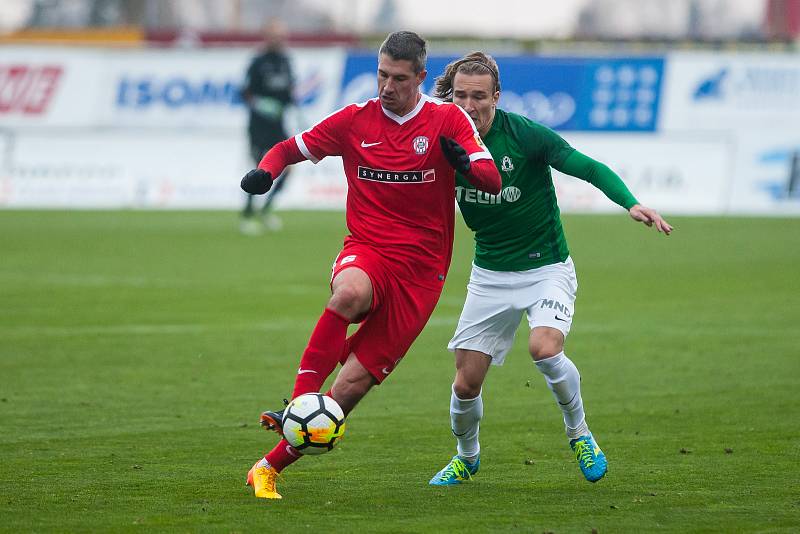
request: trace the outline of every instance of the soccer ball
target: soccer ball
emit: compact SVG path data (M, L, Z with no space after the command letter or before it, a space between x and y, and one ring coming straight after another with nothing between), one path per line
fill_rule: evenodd
M282 421L284 438L295 448L304 454L317 455L330 451L342 436L345 430L344 414L341 408L335 400L330 397L317 393L307 393L299 396L292 400L285 409Z

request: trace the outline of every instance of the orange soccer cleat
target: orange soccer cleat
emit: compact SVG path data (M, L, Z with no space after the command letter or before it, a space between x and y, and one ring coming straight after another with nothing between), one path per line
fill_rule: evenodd
M276 490L276 481L279 474L275 469L267 464L266 466L260 466L260 460L253 465L247 475L246 484L253 487L255 496L259 498L272 499L282 499L282 497Z

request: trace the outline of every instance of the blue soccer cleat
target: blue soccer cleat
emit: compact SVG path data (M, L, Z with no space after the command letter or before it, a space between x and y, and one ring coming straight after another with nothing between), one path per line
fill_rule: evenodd
M588 434L570 441L570 446L575 454L577 460L581 470L586 479L591 482L595 482L601 479L607 472L607 460L604 454L593 438L592 434Z
M470 480L478 471L480 464L480 457L473 463L469 463L456 455L451 460L451 461L430 480L429 484L442 486L447 485L455 485Z
M260 421L261 426L268 430L274 431L283 437L283 426L282 422L285 409L277 411L266 411L261 414ZM287 398L283 400L285 406L288 406L289 402Z

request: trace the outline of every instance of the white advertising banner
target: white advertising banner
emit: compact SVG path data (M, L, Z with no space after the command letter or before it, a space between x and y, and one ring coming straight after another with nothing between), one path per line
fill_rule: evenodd
M87 132L62 138L57 134L37 134L19 135L14 140L13 158L8 158L10 145L7 137L0 137L0 207L29 208L87 208L242 209L245 194L239 188L240 177L253 165L249 162L244 131L233 135L199 134L188 136L171 132L143 135L139 132ZM340 158L327 158L317 165L305 161L293 166L286 188L276 200L276 207L291 209L341 209L344 205L346 186Z
M212 49L203 51L154 50L120 54L107 73L109 94L102 101L102 123L112 126L223 128L241 129L245 127L247 115L240 93L246 69L253 55L253 49ZM295 97L299 105L301 120L292 115L296 122L316 121L329 114L335 105L342 76L345 53L341 48L291 50L289 54L296 80ZM287 124L287 129L306 128L301 124Z
M237 184L245 171L251 167L245 129L247 114L239 93L246 68L255 51L250 48L117 50L58 47L0 46L0 207L151 208L203 208L240 209L244 197ZM570 144L619 172L638 200L668 214L800 214L800 56L778 53L710 53L680 52L666 56L656 132L590 132L581 128L562 132ZM347 102L355 92L375 93L374 56L348 53L342 48L291 49L299 106L287 118L287 133L302 131ZM278 208L307 209L343 209L347 189L339 158L328 158L319 164L303 163L294 166L283 194L275 201ZM620 209L589 183L553 172L559 201L563 212L608 212ZM554 88L581 81L574 79L547 78ZM527 65L516 70L528 77Z
M5 128L50 127L80 127L96 125L98 121L98 108L106 98L109 87L102 79L108 56L117 52L94 50L78 50L66 48L42 47L1 47L0 52L0 126Z
M191 136L171 132L153 133L129 132L92 132L63 138L55 134L26 135L15 138L14 158L0 173L0 206L15 207L172 208L208 208L239 209L244 197L237 186L244 169L250 168L243 131L229 136L196 133ZM622 176L629 188L640 201L667 213L721 213L727 211L730 167L733 161L732 146L726 140L711 136L691 138L641 134L573 134L567 138L576 148L608 165ZM285 190L276 202L276 207L288 209L343 209L346 193L346 186L340 158L327 158L318 164L303 162L292 167ZM554 179L560 206L564 212L610 212L620 209L592 185L554 171Z
M738 139L738 149L735 161L736 172L732 180L729 207L729 212L737 214L791 215L800 215L800 128L791 130L750 133L742 133Z
M240 93L247 66L254 53L253 49L235 48L200 50L111 50L38 47L2 47L0 58L0 125L11 128L48 126L79 127L229 128L238 130L245 127L247 114ZM295 96L299 105L292 115L293 124L287 125L290 129L305 129L307 123L315 122L330 113L336 107L346 51L338 48L294 49L289 51L297 82Z
M21 135L15 139L14 161L0 178L3 184L0 206L25 207L72 207L103 208L136 207L232 207L239 203L238 179L234 170L243 168L242 140L221 136L186 136L182 135L96 132L62 137L55 134ZM211 157L197 157L199 153Z
M800 125L800 57L796 54L774 53L686 53L669 53L666 65L664 91L658 127L660 131L700 131L709 130L724 131L754 129L788 129Z
M166 49L119 54L114 63L108 65L107 93L101 103L101 120L103 124L118 126L216 128L214 127L244 128L246 116L240 93L249 56L248 52L236 50L211 50L203 52Z
M0 207L82 207L209 208L240 209L244 195L237 187L242 174L251 167L245 129L248 115L239 95L246 68L255 50L239 48L211 50L110 50L3 47L0 65ZM338 48L289 50L296 79L296 106L288 114L286 127L289 134L303 130L330 113L336 107L346 51ZM311 209L340 208L344 205L345 185L338 158L330 158L319 165L297 164L293 179L277 202L278 207Z
M640 202L668 214L711 214L724 212L731 167L733 146L723 137L712 135L697 135L689 136L634 134L571 134L565 138L579 151L604 163L621 176L630 190ZM608 212L622 209L589 183L554 170L553 175L560 207L565 212Z

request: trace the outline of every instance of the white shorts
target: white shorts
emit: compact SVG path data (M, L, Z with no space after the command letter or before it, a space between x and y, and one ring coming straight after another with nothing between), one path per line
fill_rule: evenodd
M493 365L502 365L506 354L511 349L523 310L527 313L530 328L541 326L551 327L561 331L566 338L571 326L578 284L572 260L569 256L566 261L525 271L505 272L491 271L473 265L465 303L453 338L448 345L448 350L462 349L479 351L491 356Z

